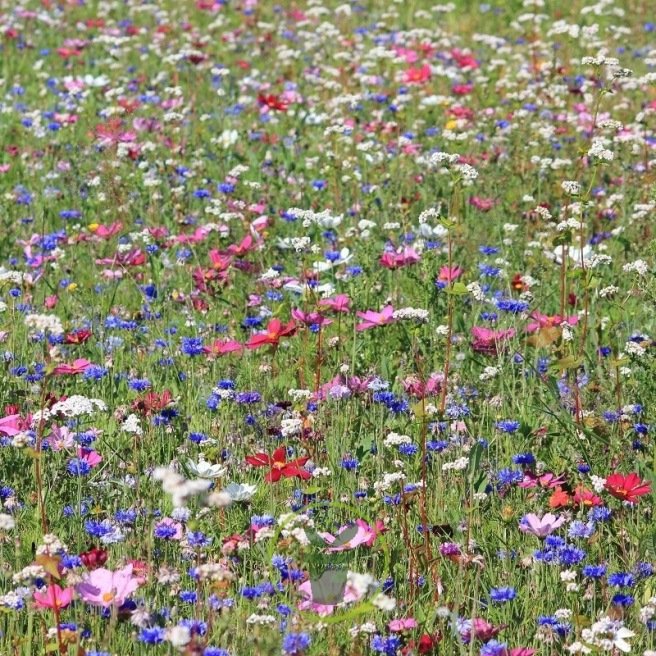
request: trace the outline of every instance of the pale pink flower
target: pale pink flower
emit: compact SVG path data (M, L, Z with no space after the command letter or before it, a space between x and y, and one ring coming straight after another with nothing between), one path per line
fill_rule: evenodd
M128 565L119 570L113 571L103 568L98 568L87 573L83 581L75 587L82 600L89 604L107 608L112 606L120 607L139 586L139 580L133 574L133 565Z
M531 534L539 538L543 538L548 536L565 522L565 517L557 517L551 513L547 513L541 518L533 513L529 513L522 518L519 523L519 528L522 532Z

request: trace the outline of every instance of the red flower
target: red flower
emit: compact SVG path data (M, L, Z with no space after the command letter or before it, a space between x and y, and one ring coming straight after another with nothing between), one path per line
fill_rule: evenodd
M311 473L302 467L310 459L307 457L298 458L288 462L286 458L286 447L282 446L275 450L271 456L265 453L258 453L253 456L248 456L245 461L252 466L257 467L271 467L265 478L266 482L278 482L282 477L287 478L297 477L306 480L311 479Z
M91 336L92 334L91 330L85 329L80 329L72 331L65 336L65 344L75 344L77 345L85 343Z
M555 492L550 496L549 501L549 508L556 508L566 506L570 504L570 498L568 494L558 485Z
M255 349L268 344L273 345L278 345L280 338L292 335L296 330L296 325L293 320L284 325L279 319L272 319L269 323L265 332L256 334L250 337L246 344L247 349Z
M108 552L104 549L96 547L93 547L87 551L80 554L79 556L82 562L87 569L92 570L103 566L106 562L108 558Z
M259 94L257 98L258 102L262 108L266 108L265 111L272 110L286 112L288 108L289 103L278 96L274 94Z
M609 493L622 501L637 502L638 498L651 492L651 484L647 481L642 481L637 473L630 473L626 475L618 474L612 474L607 477L605 486Z
M580 484L575 490L573 500L575 504L582 505L588 507L594 507L602 504L601 498L596 495L591 491L587 490Z

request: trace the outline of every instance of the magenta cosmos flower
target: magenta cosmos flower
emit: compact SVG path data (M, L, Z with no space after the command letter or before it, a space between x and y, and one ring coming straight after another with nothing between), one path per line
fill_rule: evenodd
M352 526L342 526L336 536L326 532L320 532L319 534L327 543L331 545L341 536L347 531L355 531L351 538L338 546L328 548L327 552L339 552L353 549L360 545L364 545L371 547L379 534L383 532L384 526L382 522L377 521L374 527L371 526L364 520L358 518Z
M386 325L394 322L393 316L394 308L390 305L386 305L381 312L379 312L368 310L364 312L357 312L358 317L364 321L356 325L356 331L363 331L368 329Z
M541 518L535 514L529 513L520 520L519 524L519 528L522 532L531 534L539 538L543 538L548 536L565 522L565 517L558 517L551 513L547 513Z
M106 608L113 606L120 607L139 586L139 579L133 576L133 566L130 564L118 570L114 571L103 568L99 568L89 572L81 583L76 586L76 590L82 600L89 604Z

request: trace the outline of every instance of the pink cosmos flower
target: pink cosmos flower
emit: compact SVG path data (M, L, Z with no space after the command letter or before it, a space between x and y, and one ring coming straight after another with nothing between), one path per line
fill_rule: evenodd
M476 196L472 196L469 201L470 205L481 211L486 212L492 209L495 203L494 199L488 198L484 198Z
M388 629L393 632L400 632L409 631L414 629L418 626L417 621L413 618L398 618L400 619L391 620L388 624Z
M121 231L123 227L123 222L117 221L107 226L101 224L94 226L90 229L94 234L102 239L106 240L117 234Z
M65 426L59 426L55 424L52 427L50 435L48 437L48 442L51 449L55 452L65 448L72 448L75 444L74 436L75 434Z
M384 528L383 522L377 521L375 526L371 527L367 522L361 519L356 519L355 524L357 531L353 537L345 543L336 547L331 547L327 549L327 553L339 552L354 549L360 545L372 546L377 536L381 533ZM327 532L320 532L319 534L328 544L332 544L343 532L353 528L348 526L342 526L337 534L337 537Z
M77 375L83 373L88 367L92 365L90 361L83 358L80 358L73 361L73 363L69 364L64 363L55 367L53 371L53 375Z
M234 340L216 340L211 345L203 347L203 351L210 356L216 357L235 352L240 352L244 348L242 344Z
M356 313L359 318L363 319L363 322L356 325L356 331L363 331L368 329L386 325L394 322L393 316L394 309L392 305L386 305L381 312L379 312L368 310L364 312L358 312Z
M414 375L409 376L401 382L407 394L419 399L440 393L442 383L445 376L441 373L431 373L425 382L418 377Z
M574 326L578 323L579 319L578 315L574 315L567 317L563 317L559 315L548 316L535 311L531 315L533 321L526 326L527 332L534 332L542 328L555 327L565 324L570 326Z
M344 313L349 312L351 299L347 294L339 294L333 297L320 300L318 304L322 307L326 307L336 312Z
M529 472L530 473L525 473L524 480L518 484L518 487L523 488L531 488L540 487L548 489L556 488L564 483L565 479L563 475L557 476L549 471L541 476L537 476Z
M77 454L80 459L85 461L92 469L101 463L103 459L97 451L89 449L82 447L78 447Z
M522 532L531 534L539 538L545 538L562 525L565 521L564 517L557 517L551 513L547 513L541 518L533 513L529 513L522 518L519 523L519 528Z
M421 256L411 247L405 247L400 253L386 252L380 257L379 262L383 268L394 269L419 262L421 260Z
M332 614L336 608L337 604L331 605L325 604L313 603L311 582L308 580L299 586L298 590L304 599L298 605L299 610L310 610L323 617ZM341 603L351 603L359 601L364 596L364 592L355 587L352 582L347 579L346 585Z
M18 413L17 414L9 415L0 419L0 433L12 437L26 430L29 426L21 417Z
M505 625L495 626L488 622L482 618L474 618L471 623L471 627L464 630L460 633L463 640L467 642L471 641L472 634L477 639L483 642L487 642L496 636L501 630L505 628Z
M298 321L308 326L315 325L323 326L333 323L332 320L325 317L318 312L309 312L307 313L295 307L291 312L292 317Z
M33 596L35 604L38 608L45 609L61 609L67 607L73 600L73 588L69 588L62 589L58 584L48 585L45 592L35 591Z
M83 601L89 604L106 608L113 606L118 607L122 605L132 593L136 591L139 586L139 579L133 576L133 566L130 564L119 570L113 571L103 568L97 568L86 574L84 580L76 586L76 590Z
M458 266L454 266L450 267L446 266L442 266L439 271L438 280L439 281L450 283L456 280L464 273L464 269Z
M483 327L475 326L470 330L473 337L472 347L474 351L490 355L495 355L498 351L500 346L506 341L512 338L516 332L514 328L499 330L493 330Z
M425 64L419 68L411 67L404 72L403 82L406 84L422 84L431 79L431 67L427 64Z

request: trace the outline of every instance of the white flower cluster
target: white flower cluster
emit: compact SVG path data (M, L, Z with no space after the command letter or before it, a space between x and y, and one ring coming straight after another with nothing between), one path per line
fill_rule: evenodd
M7 531L12 530L15 526L15 520L10 514L0 513L0 531Z
M62 415L71 418L93 413L96 411L106 411L107 407L106 403L99 399L94 399L79 395L74 395L56 403L50 408L50 416Z
M121 428L123 431L137 435L143 435L143 430L140 425L139 421L139 417L135 414L131 414L122 422Z
M607 149L604 144L603 140L599 138L594 138L591 146L588 152L588 157L601 161L609 162L613 160L614 156L613 152Z
M20 285L24 280L27 274L17 271L12 270L8 270L4 269L0 269L0 284L7 282L11 283L15 285Z
M429 159L429 164L433 166L437 166L447 164L454 164L459 161L460 155L456 154L451 154L444 152L436 152L431 155Z
M428 310L408 307L406 308L401 308L393 312L392 317L396 320L412 320L418 322L428 322L429 314Z
M406 435L401 435L394 432L390 432L387 436L383 442L385 446L389 447L393 447L398 446L402 444L409 444L413 442L410 437Z
M52 335L61 335L65 332L60 319L56 315L38 314L28 314L25 318L25 325L29 328L33 328L40 332L46 332Z
M572 196L578 196L581 192L581 185L576 181L565 180L561 184L562 189L568 194Z
M292 400L296 402L309 399L312 395L312 391L305 389L288 389L288 394L292 399Z
M647 263L641 259L636 260L636 261L625 264L622 268L624 272L634 272L641 276L645 276L649 271L649 267Z
M380 481L375 481L373 485L374 489L376 493L381 493L389 490L393 487L395 483L404 481L406 479L406 475L402 472L394 472L392 473L387 473L383 474L383 479Z
M461 471L467 468L469 461L469 457L463 456L452 462L447 462L442 465L442 471L450 471L452 470L457 471Z
M486 366L483 372L479 376L479 380L483 381L487 381L492 379L496 377L501 371L500 367L490 366Z

